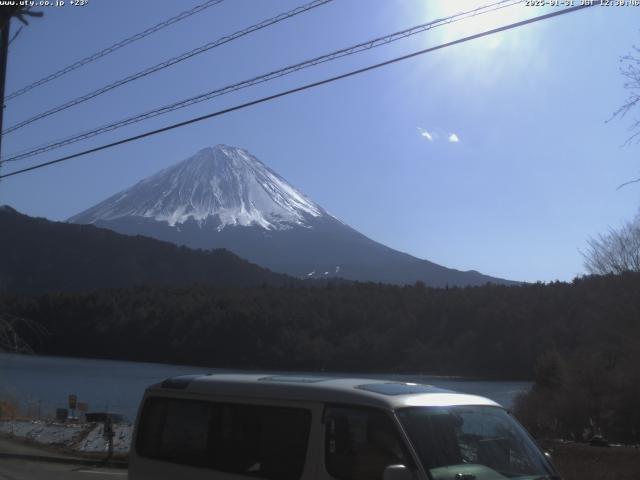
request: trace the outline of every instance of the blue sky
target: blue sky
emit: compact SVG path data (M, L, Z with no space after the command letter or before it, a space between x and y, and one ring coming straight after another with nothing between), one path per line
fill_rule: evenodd
M355 77L59 165L3 180L0 184L0 201L28 214L61 221L204 147L222 143L244 147L341 220L383 244L450 267L526 281L568 280L583 273L581 254L587 238L632 218L638 208L639 186L616 190L617 185L640 174L639 146L622 147L631 118L604 123L626 97L618 60L640 41L640 7L595 7L435 52ZM10 134L3 141L3 153L9 154L299 61L488 2L468 0L336 0L321 7L221 47ZM191 7L200 1L157 1L92 0L84 7L45 8L45 18L33 20L10 47L7 94L78 59ZM228 0L203 12L7 103L4 122L5 127L167 58L300 5L303 1ZM20 163L24 166L202 114L447 41L491 27L550 11L517 5L493 14L446 26L359 55L346 58L164 116Z

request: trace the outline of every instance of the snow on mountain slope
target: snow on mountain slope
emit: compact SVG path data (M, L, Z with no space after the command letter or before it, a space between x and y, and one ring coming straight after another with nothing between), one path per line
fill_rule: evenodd
M107 221L125 217L142 217L166 222L171 226L176 226L192 219L200 224L215 221L219 231L228 226L257 226L267 230L282 230L297 226L309 226L308 220L328 214L320 207L291 186L282 178L245 150L224 145L218 145L200 151L186 160L159 172L141 181L132 187L69 219L73 223L94 223L99 220Z

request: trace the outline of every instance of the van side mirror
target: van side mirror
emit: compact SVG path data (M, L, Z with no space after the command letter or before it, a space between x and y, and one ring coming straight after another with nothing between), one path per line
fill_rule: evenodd
M414 476L410 469L405 466L406 465L397 464L395 465L391 465L386 467L383 472L383 480L414 480Z

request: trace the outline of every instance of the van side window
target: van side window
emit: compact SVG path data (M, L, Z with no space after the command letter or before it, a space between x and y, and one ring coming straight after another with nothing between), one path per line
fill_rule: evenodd
M311 421L311 414L307 409L296 408L211 402L155 397L146 400L143 408L136 441L136 451L142 457L207 468L254 477L270 479L297 480L301 477L304 467Z
M325 463L327 471L334 477L340 480L381 480L385 466L401 464L413 469L413 463L408 455L394 424L388 415L384 412L368 408L334 406L326 408L324 417L325 425Z

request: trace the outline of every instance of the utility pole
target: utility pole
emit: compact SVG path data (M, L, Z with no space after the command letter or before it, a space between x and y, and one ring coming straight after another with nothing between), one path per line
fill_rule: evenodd
M5 93L5 84L7 67L8 51L10 40L9 36L11 19L15 17L25 25L29 25L25 17L42 17L44 13L30 11L31 7L12 5L14 6L0 6L0 26L1 30L0 35L0 157L2 153L2 140L3 120Z
M2 152L2 140L3 120L4 106L6 72L8 53L10 23L10 16L2 26L2 30L0 38L0 157Z

